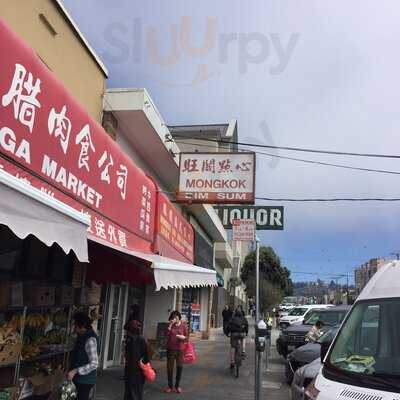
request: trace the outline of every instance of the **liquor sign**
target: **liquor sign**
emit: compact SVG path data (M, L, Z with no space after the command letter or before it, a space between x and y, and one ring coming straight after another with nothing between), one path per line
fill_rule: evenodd
M93 235L107 242L123 247L130 247L130 240L141 239L150 244L154 236L156 188L153 182L122 152L120 148L72 97L54 75L41 61L32 49L28 46L0 20L0 53L7 56L0 58L0 146L1 166L7 171L80 211L87 213L91 216Z
M256 228L255 221L251 219L237 219L232 221L233 235L233 241L255 241L256 235Z
M232 221L236 219L251 219L255 221L257 230L284 230L284 206L214 206L215 209L225 229L232 229Z
M219 203L250 204L254 204L255 196L255 154L248 152L243 152L239 153L180 153L180 165L179 188L177 195L177 201L189 203L206 203L215 204Z
M164 194L158 192L158 211L157 236L155 246L155 251L167 257L176 258L175 251L182 257L181 261L193 263L194 259L194 233L193 228L190 224L175 207ZM174 251L169 250L168 247L172 247Z

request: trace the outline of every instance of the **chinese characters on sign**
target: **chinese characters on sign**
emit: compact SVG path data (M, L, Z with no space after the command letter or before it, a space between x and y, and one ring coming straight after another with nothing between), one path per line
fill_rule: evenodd
M158 194L158 235L164 239L188 261L193 262L194 256L194 235L192 226L184 218L180 213L163 194Z
M233 241L255 241L256 231L256 225L254 219L238 219L232 221L232 235Z
M130 160L104 131L70 95L34 53L0 19L0 52L8 56L0 58L0 156L10 159L25 170L24 179L31 180L35 175L34 184L41 190L70 205L91 215L92 219L91 231L93 235L123 247L136 235L150 243L154 238L156 189L153 182ZM146 204L142 207L142 187L146 187Z
M255 180L255 153L242 152L244 153L180 153L180 166L179 189L177 195L177 200L181 202L206 203L233 203L237 204L241 203L254 204Z

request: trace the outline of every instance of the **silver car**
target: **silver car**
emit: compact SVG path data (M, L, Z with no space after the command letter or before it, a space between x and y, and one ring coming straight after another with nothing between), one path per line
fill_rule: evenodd
M292 400L304 400L304 393L306 388L317 375L322 365L319 357L312 362L300 368L295 372L291 387Z

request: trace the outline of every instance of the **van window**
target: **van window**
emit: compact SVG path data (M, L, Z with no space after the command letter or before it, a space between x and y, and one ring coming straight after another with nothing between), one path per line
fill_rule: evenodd
M400 318L400 299L395 299L387 300L363 301L356 305L340 331L327 360L327 368L333 368L346 376L361 378L373 385L375 384L379 386L386 383L393 390L392 384L400 391ZM356 380L357 386L361 383Z
M307 308L297 307L290 311L288 315L291 316L302 316L306 313L308 309Z

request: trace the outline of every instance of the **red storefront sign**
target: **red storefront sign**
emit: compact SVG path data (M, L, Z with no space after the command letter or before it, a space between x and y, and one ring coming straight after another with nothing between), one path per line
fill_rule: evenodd
M30 48L21 40L0 20L0 119L0 163L6 171L25 179L35 186L73 207L92 216L92 224L90 230L93 235L119 246L137 249L136 242L140 243L140 249L149 251L154 237L154 219L156 199L156 188L154 183L123 153L119 147L73 98Z
M154 251L164 256L181 260L187 262L193 263L194 259L194 234L193 227L186 221L182 215L174 206L164 194L158 192L157 203L157 223L155 247Z

